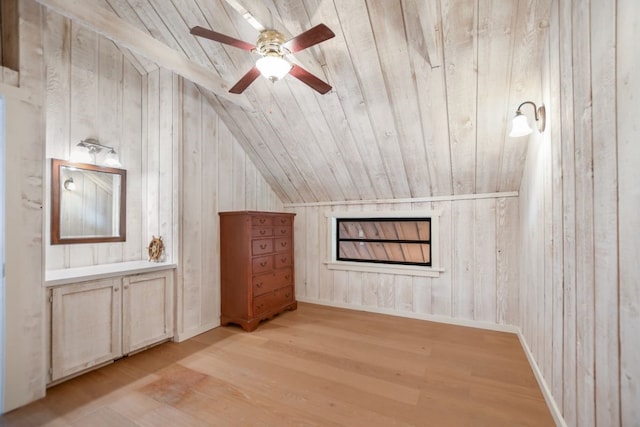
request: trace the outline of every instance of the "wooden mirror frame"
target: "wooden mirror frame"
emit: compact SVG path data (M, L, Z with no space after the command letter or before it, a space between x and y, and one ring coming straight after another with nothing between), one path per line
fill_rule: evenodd
M122 169L99 166L91 164L79 163L75 163L58 159L52 159L52 197L51 202L52 206L51 217L51 244L97 243L114 242L121 242L126 241L126 170ZM61 209L60 196L61 183L60 180L60 172L62 167L75 168L75 169L93 171L119 175L121 180L120 187L119 235L115 236L68 237L68 238L61 237L60 232L60 207Z

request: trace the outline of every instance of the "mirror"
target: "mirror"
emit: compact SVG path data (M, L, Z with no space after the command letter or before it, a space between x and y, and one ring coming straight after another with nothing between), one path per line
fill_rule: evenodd
M74 163L57 159L52 159L52 191L51 244L117 242L126 241L126 170L79 163Z

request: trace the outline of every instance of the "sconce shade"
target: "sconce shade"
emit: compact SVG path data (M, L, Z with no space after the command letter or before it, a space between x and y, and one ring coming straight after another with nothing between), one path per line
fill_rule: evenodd
M103 162L105 166L117 168L121 168L122 166L120 162L117 154L113 148L106 154L106 156L104 162Z
M514 117L512 121L512 126L511 130L509 134L510 137L519 137L528 135L532 133L532 130L528 123L527 117L518 111Z
M262 75L273 82L277 81L287 75L293 66L285 59L279 56L273 55L267 55L260 58L256 61L256 66Z
M545 130L546 122L546 110L544 105L542 105L538 108L534 102L526 101L520 104L512 121L512 127L509 136L512 137L519 137L528 135L533 132L528 123L527 117L523 115L521 110L525 105L529 104L533 107L535 119L539 132L541 133Z
M72 177L71 177L66 180L65 180L63 184L65 189L69 191L73 191L77 188L76 187L75 183Z

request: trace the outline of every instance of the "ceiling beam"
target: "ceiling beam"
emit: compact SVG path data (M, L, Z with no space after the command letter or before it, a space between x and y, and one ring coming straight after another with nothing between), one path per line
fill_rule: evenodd
M256 31L260 32L269 29L277 30L288 40L298 35L296 34L291 34L284 24L272 14L268 7L260 0L225 0L228 4L242 16ZM318 77L324 79L326 78L322 65L309 51L303 50L291 56L296 64L301 66Z
M230 85L215 75L213 71L191 60L183 54L174 50L120 18L115 14L88 0L80 2L73 0L36 0L41 4L65 17L81 24L121 46L197 84L217 95L249 111L254 111L253 107L245 97L228 93Z

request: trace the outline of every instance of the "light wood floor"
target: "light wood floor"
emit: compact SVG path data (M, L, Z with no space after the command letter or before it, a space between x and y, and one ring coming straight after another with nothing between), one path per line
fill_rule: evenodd
M17 426L385 426L545 426L554 424L517 337L509 334L299 303L298 311L285 313L247 333L236 327L218 328L182 343L166 343L51 388L46 398L0 417L0 425Z

